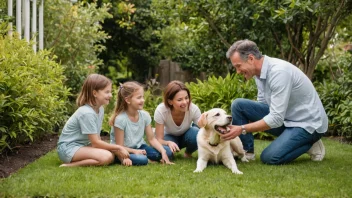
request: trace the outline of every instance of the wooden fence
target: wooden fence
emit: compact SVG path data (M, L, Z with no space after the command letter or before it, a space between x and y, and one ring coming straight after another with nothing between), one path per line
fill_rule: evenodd
M182 69L178 63L170 61L171 60L161 60L158 67L156 72L158 75L157 81L159 82L161 87L165 87L170 81L177 80L184 82L195 82L197 78L201 80L205 80L205 73L201 73L198 77L193 75L188 71L186 71L182 70Z

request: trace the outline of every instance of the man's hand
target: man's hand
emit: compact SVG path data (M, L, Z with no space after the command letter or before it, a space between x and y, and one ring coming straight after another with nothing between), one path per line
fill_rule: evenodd
M220 135L223 140L229 140L233 139L238 136L242 133L242 129L241 126L233 125L229 125L228 127L230 128L229 132Z

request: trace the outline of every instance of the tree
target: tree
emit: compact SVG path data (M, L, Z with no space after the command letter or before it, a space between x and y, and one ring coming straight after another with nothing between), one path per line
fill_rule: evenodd
M51 49L57 58L56 60L64 66L65 70L65 75L67 79L65 83L71 89L71 93L76 94L78 93L82 84L88 73L95 72L98 67L102 64L102 60L98 59L98 54L105 49L104 43L109 37L102 29L102 24L106 18L112 18L108 11L110 7L109 4L103 4L99 9L96 3L92 3L80 2L73 5L70 1L55 0L45 1L45 21L44 19L45 27L45 49Z
M244 39L250 39L256 42L265 54L275 56L279 56L298 66L311 78L316 65L323 54L330 40L341 20L351 14L352 0L339 0L335 1L321 0L302 1L294 0L267 0L263 1L259 0L245 1L247 0L231 1L227 0L211 1L202 0L200 1L191 1L187 0L179 1L169 1L164 0L156 2L158 8L172 8L175 12L168 10L181 21L173 20L177 23L182 23L191 24L195 21L199 21L197 28L201 24L206 24L208 31L198 31L197 39L202 38L202 42L208 44L206 54L194 54L197 56L204 57L208 56L217 58L216 63L226 68L228 61L225 60L224 55L228 47L232 44L233 40ZM222 47L223 58L217 56L220 43ZM182 57L182 54L176 54L175 57ZM193 40L191 37L187 40Z
M115 76L110 76L115 81L122 81L132 79L142 82L153 75L154 68L158 65L160 59L158 43L160 42L159 35L154 32L161 28L161 24L158 18L154 18L153 12L150 8L151 1L141 0L128 1L120 0L102 0L102 2L111 2L112 8L110 12L113 16L113 18L106 20L103 25L103 29L112 37L105 45L107 50L101 53L99 57L104 60L104 65L100 68L100 72L109 75L110 71L115 71L112 73L118 73L125 72L128 74L132 73L132 76L125 75L125 78L118 78Z
M298 65L309 78L313 78L313 73L317 64L323 55L329 43L335 32L336 28L342 20L350 15L352 8L352 0L344 0L330 1L326 0L308 1L293 1L283 1L277 4L278 9L275 10L275 14L271 14L270 19L275 20L277 19L284 24L286 31L286 35L289 46L289 50L285 52L284 48L280 48L281 54L284 54L284 58L294 64ZM275 41L280 46L282 45L281 38L276 37ZM268 7L264 3L263 6Z

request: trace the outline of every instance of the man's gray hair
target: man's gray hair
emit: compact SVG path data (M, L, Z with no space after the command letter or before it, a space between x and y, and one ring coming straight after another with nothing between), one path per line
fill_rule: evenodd
M257 46L255 42L246 39L244 40L240 40L235 42L228 50L225 57L230 58L235 52L239 52L240 56L243 61L247 61L248 57L249 54L255 55L253 56L257 59L263 58L262 57L262 55Z

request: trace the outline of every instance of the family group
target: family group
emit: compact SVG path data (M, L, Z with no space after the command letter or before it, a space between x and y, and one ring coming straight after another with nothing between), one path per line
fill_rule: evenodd
M173 164L174 154L184 148L184 158L190 158L197 149L197 135L200 127L204 127L199 121L202 115L197 105L192 103L190 90L181 81L172 81L165 88L163 92L163 102L157 106L154 113L155 132L152 127L152 120L150 114L143 110L144 102L144 87L137 82L129 81L118 86L116 106L109 120L111 128L110 135L110 143L103 141L100 136L104 115L104 105L107 105L112 97L112 81L103 75L91 74L86 78L76 102L79 107L66 123L62 131L58 142L57 151L63 167L80 166L92 166L107 165L115 162L125 166L140 165L145 165L151 162L159 162L167 164ZM303 154L308 153L312 161L322 161L325 155L325 147L320 139L328 129L328 119L318 94L309 78L296 66L283 60L262 55L255 42L248 40L239 40L228 49L226 56L231 62L237 73L242 75L248 80L254 77L258 91L257 101L240 98L233 100L231 106L232 124L227 132L221 135L221 139L225 141L233 139L239 136L243 144L247 159L251 160L255 159L254 150L254 138L252 132L264 131L278 137L260 154L260 159L264 164L277 165L289 163Z

